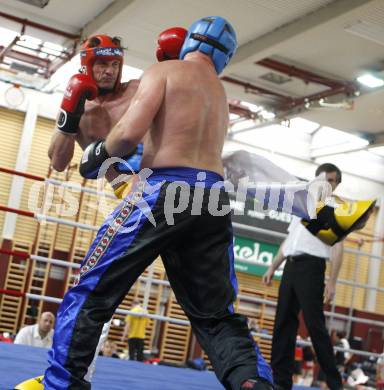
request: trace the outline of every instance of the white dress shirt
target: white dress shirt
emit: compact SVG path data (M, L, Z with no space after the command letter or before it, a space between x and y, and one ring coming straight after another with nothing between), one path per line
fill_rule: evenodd
M288 228L289 233L283 245L283 254L285 257L299 255L304 253L315 256L329 259L330 255L331 246L327 245L320 240L306 229L306 228L301 222L300 218L293 216L290 224Z
M19 331L14 341L15 344L20 344L38 347L49 348L52 346L53 330L48 333L46 337L42 338L39 333L37 324L34 325L26 326Z

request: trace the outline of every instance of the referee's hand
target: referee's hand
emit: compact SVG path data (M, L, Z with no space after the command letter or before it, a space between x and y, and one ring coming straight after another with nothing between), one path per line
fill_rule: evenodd
M330 304L334 299L336 291L336 289L335 285L331 283L327 283L325 287L324 301L326 304Z
M274 269L273 271L270 267L264 275L263 274L262 280L265 285L270 286L272 285L272 280L274 273Z

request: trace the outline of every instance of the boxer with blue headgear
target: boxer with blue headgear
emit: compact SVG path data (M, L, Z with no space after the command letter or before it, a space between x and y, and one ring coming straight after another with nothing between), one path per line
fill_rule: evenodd
M141 172L134 181L132 189L103 223L81 266L77 283L66 293L59 311L50 361L43 380L45 390L67 390L75 386L79 390L85 390L91 387L84 377L95 351L103 323L107 322L142 272L160 255L178 301L188 317L200 344L207 353L217 377L227 390L273 390L272 372L253 339L244 316L235 312L234 305L238 288L234 266L233 238L228 193L224 186L223 169L221 157L229 122L227 95L218 76L233 54L236 47L233 30L222 18L210 17L202 20L190 31L190 39L198 40L201 47L185 54L184 60L162 61L154 64L144 71L136 93L124 114L103 141L96 141L84 153L79 168L84 177L93 176L95 171L105 163L107 157L121 157L131 153L140 141L145 140ZM159 58L173 58L173 47L171 52ZM180 199L186 202L180 210ZM159 43L164 47L162 38Z
M235 31L229 22L222 17L214 16L210 16L198 20L192 24L188 31L187 36L181 49L179 58L182 59L190 52L199 51L209 56L214 64L217 74L220 74L229 62L231 58L235 53L237 48L237 40Z

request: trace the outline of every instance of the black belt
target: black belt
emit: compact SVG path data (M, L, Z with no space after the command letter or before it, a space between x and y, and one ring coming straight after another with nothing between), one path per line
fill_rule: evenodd
M307 254L299 254L301 255L297 255L291 256L292 255L286 256L286 260L290 262L310 261L312 260L317 261L325 261L326 259L322 257L315 256Z

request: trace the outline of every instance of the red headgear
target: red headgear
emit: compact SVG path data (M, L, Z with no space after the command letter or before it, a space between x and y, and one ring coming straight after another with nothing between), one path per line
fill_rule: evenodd
M174 27L165 30L159 34L158 39L158 46L156 52L156 56L159 62L172 59L178 59L181 48L182 47L187 34L187 30L183 28L179 27Z
M96 35L88 38L83 44L80 52L81 66L81 72L93 78L92 67L96 59L103 59L108 61L113 60L118 60L120 64L119 74L114 87L115 92L119 87L121 82L122 70L124 55L122 47L120 45L119 39L113 38L106 35Z

